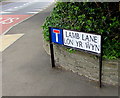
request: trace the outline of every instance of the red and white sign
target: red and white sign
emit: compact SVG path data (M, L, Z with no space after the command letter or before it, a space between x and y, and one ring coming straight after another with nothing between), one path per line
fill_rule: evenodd
M0 36L2 34L16 24L26 19L32 15L0 15Z
M60 30L53 29L53 31L56 35L56 42L58 42L58 34L60 34Z

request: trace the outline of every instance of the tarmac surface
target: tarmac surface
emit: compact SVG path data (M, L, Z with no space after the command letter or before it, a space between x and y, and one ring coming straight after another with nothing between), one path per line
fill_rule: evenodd
M53 69L51 68L50 57L45 51L43 47L42 28L40 28L41 26L44 22L45 18L49 15L52 8L52 7L49 8L39 13L19 24L11 29L7 34L24 34L24 36L23 36L13 44L5 50L3 51L2 56L2 96L118 96L118 88L114 86L103 86L103 88L99 88L97 84L93 81L89 81L83 77L80 76L69 71L68 71L61 69Z

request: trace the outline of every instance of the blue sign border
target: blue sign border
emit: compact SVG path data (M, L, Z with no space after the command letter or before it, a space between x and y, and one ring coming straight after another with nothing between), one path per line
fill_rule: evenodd
M61 29L55 28L51 28L51 38L52 42L63 45L63 30ZM61 33L55 33L54 30L56 30L60 32Z

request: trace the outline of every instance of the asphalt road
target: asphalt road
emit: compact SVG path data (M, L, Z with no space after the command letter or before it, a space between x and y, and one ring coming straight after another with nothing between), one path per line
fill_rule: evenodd
M104 86L104 87L100 89L96 83L88 81L88 80L69 71L58 69L53 69L51 68L50 57L45 51L43 47L42 29L40 27L43 23L45 19L50 13L52 7L49 8L40 12L41 13L37 14L14 27L6 34L17 34L24 33L25 35L12 45L3 52L2 55L3 60L2 61L2 95L5 96L116 96L118 95L118 91L117 87L111 86Z
M47 0L44 2L37 2L41 0L36 0L36 2L34 2L30 0L28 1L30 2L14 2L11 0L8 1L10 2L2 2L0 5L0 9L1 7L0 12L0 26L1 24L0 29L0 35L5 35L7 31L15 25L28 18L38 13L43 10L47 7L53 2L48 0Z
M34 2L30 1L32 2L16 2L10 3L3 5L0 6L1 9L2 7L2 13L1 11L0 15L29 15L39 13L39 11L40 11L47 6L50 5L51 2Z

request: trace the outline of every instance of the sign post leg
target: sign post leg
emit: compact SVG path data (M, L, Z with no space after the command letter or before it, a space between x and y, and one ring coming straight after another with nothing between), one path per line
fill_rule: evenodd
M55 67L54 56L53 44L50 44L50 46L51 58L52 68Z
M102 62L103 50L103 45L102 47L103 41L103 36L101 34L101 53L99 57L99 86L101 89L102 85Z
M51 58L52 68L56 67L55 66L54 56L54 52L52 40L51 35L51 28L49 26L49 32L50 44L50 48Z
M102 56L100 56L99 59L99 86L101 89L102 85L102 81L101 83L102 77Z

